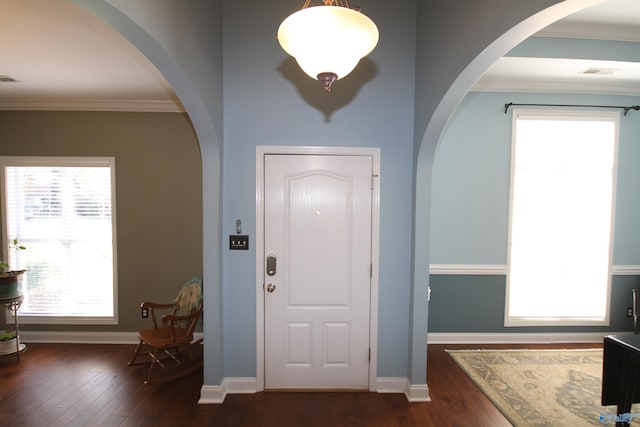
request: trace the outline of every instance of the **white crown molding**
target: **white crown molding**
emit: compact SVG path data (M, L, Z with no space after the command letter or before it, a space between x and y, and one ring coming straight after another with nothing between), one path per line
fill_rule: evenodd
M640 96L640 88L636 82L612 81L607 83L591 81L584 82L549 80L520 80L509 78L498 79L493 77L489 82L482 79L478 80L475 85L471 88L471 92L505 92L528 93L554 93L588 95Z
M634 42L640 42L640 28L636 25L628 25L612 24L589 22L575 22L568 20L561 21L550 25L537 33L533 36L599 40Z
M6 99L0 101L0 110L27 110L50 111L110 111L133 112L163 112L182 113L186 111L180 102L172 101L128 100L68 99Z
M590 84L584 83L548 81L529 82L523 81L509 81L509 79L499 80L486 83L481 79L471 88L470 92L503 92L526 93L570 94L604 95L623 96L640 96L640 88L637 84L631 83L627 85L619 84L612 84L606 85L600 83L596 85L590 82Z
M588 332L584 333L428 333L428 344L537 344L570 343L602 343L605 336L610 335L630 335L630 332Z

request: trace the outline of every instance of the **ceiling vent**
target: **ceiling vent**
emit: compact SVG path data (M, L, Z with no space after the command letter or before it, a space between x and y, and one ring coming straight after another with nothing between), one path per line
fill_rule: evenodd
M595 75L610 75L617 71L619 71L619 69L611 68L589 68L581 72L582 74Z
M19 82L18 80L7 75L0 75L0 83L14 83Z

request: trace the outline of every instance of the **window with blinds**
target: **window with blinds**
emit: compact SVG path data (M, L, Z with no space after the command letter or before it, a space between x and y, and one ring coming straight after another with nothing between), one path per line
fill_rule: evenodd
M21 323L49 323L116 324L117 320L115 270L115 162L113 158L6 158L1 158L3 185L2 201L4 246L11 268L28 270L20 286L25 298L19 313ZM21 251L11 251L8 244L15 238L28 249Z

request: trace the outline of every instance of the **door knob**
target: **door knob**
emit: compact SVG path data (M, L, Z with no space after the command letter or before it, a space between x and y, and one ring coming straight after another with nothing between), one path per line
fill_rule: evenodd
M271 284L268 284L266 288L267 292L271 293L275 291L276 287L274 284L270 283Z

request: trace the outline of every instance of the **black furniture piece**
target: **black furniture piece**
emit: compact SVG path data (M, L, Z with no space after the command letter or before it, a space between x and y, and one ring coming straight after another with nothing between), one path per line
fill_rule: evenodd
M632 289L632 312L634 328L633 327L634 334L640 334L640 289Z
M611 335L604 338L603 375L601 402L602 406L617 405L617 415L616 426L630 426L630 413L632 404L640 401L640 335L616 336Z

